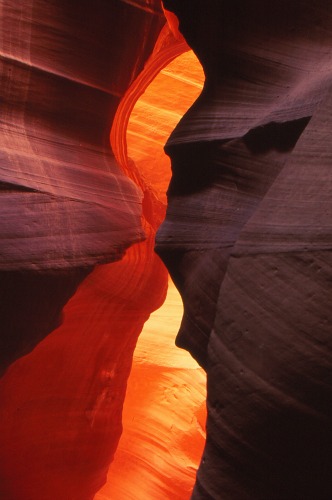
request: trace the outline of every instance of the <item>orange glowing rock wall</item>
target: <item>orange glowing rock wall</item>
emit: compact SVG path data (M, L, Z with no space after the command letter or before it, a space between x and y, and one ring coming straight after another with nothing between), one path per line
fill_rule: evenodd
M162 304L167 290L167 272L153 251L155 230L166 212L159 182L152 188L153 179L146 181L132 161L128 162L122 146L127 123L126 114L114 116L125 93L140 73L153 50L165 21L160 1L62 2L27 1L17 2L7 1L0 2L1 70L1 175L0 262L1 363L5 373L1 379L0 496L9 500L91 500L104 482L121 433L122 407L134 349L138 336L151 312ZM113 141L117 164L109 145L109 133L114 120L117 139ZM176 45L176 39L170 34L162 37L162 44Z
M114 498L118 500L140 499L149 500L163 500L169 498L180 500L190 499L196 472L205 441L205 373L185 351L176 349L174 341L183 313L182 300L170 281L166 300L161 309L152 315L141 333L136 349L126 395L123 417L123 433L113 462L110 468L106 485L96 496L96 500L106 500ZM183 42L178 43L165 29L156 46L155 52L139 77L130 88L121 105L115 119L111 136L113 149L127 168L134 163L148 195L166 209L166 191L171 174L169 159L163 152L163 144L183 114L198 96L202 88L204 77L201 66L196 57ZM128 105L138 98L129 117L126 136L117 142L117 123L128 111ZM176 54L180 54L171 63L167 64Z
M151 315L140 336L136 347L132 370L128 383L123 415L123 431L115 457L109 471L107 483L96 496L94 500L108 500L114 498L118 500L163 500L169 498L176 500L190 499L196 472L205 442L205 373L189 355L182 350L177 349L174 344L174 337L181 319L183 310L182 305L174 285L170 282L166 301L160 309Z

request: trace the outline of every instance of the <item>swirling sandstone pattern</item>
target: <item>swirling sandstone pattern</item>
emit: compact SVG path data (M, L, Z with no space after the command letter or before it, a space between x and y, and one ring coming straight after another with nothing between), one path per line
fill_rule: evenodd
M331 499L332 426L331 273L332 230L331 115L332 93L332 5L326 0L312 2L308 0L267 2L263 0L223 2L215 0L165 0L163 5L179 17L181 31L202 62L206 76L204 91L170 136L166 149L172 160L173 177L170 184L167 217L158 234L157 249L167 265L183 297L185 311L177 342L191 352L206 370L208 379L208 401L207 440L192 499L253 500Z
M121 98L150 55L164 20L159 2L143 2L132 5L122 2L79 3L28 1L16 2L8 0L0 2L1 70L1 100L0 174L2 207L0 221L1 243L1 310L4 326L1 352L4 365L30 349L59 322L59 311L94 264L119 260L129 245L144 239L141 223L141 192L120 170L109 148L109 133L114 115ZM39 305L44 292L50 295L46 308ZM129 40L121 27L124 23L132 33ZM21 310L19 320L13 319L13 310ZM33 286L35 294L26 295Z
M121 432L121 411L135 343L145 321L164 299L167 285L167 274L153 250L154 220L162 217L160 204L153 199L142 205L142 183L136 171L122 173L109 147L109 132L119 102L150 56L165 20L159 1L66 2L35 0L17 2L6 0L0 2L1 70L1 174L0 263L1 361L3 370L9 368L1 380L0 496L9 500L90 500L103 483ZM145 238L144 242L133 246L124 254L127 247ZM130 175L138 186L126 177Z

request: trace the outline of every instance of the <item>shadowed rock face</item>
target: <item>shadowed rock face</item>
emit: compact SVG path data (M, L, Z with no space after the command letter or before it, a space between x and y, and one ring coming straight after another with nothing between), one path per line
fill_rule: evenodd
M176 343L189 350L206 370L208 379L208 401L207 441L193 494L194 499L326 499L332 496L332 484L329 468L332 458L332 404L331 297L332 203L331 145L332 61L332 9L328 1L265 2L260 0L236 2L164 0L164 6L178 16L180 30L201 60L206 74L206 83L201 95L176 128L166 144L166 151L172 159L173 176L168 191L169 202L166 219L158 233L157 250L167 265L183 298L185 311Z

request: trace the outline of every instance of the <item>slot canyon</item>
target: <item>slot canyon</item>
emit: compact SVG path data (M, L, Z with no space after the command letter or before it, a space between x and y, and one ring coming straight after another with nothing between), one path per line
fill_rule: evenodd
M332 4L327 0L231 0L0 0L0 373L0 500L330 500L332 496L332 167Z

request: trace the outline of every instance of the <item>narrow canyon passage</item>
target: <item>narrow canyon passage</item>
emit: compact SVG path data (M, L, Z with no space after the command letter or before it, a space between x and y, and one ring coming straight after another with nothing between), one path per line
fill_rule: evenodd
M180 323L183 311L181 299L173 284L169 282L167 298L162 307L152 315L145 325L136 346L131 374L129 378L123 412L123 431L115 457L109 471L107 483L95 497L95 500L185 500L190 498L198 466L205 442L206 394L206 375L188 353L175 347L174 338Z
M123 413L123 431L115 457L110 467L107 483L96 496L94 500L185 500L190 498L198 465L201 457L205 441L206 395L206 377L204 372L187 352L176 347L174 342L183 314L182 300L173 283L169 280L166 300L160 309L153 313L144 326L135 350L132 368L128 383ZM193 52L186 50L160 71L137 101L130 115L126 134L128 161L134 163L141 177L162 204L167 205L166 192L171 174L170 162L163 150L163 145L181 117L195 100L202 89L204 77L201 66ZM141 89L129 89L132 94L140 93ZM117 146L113 144L113 149L118 150Z

